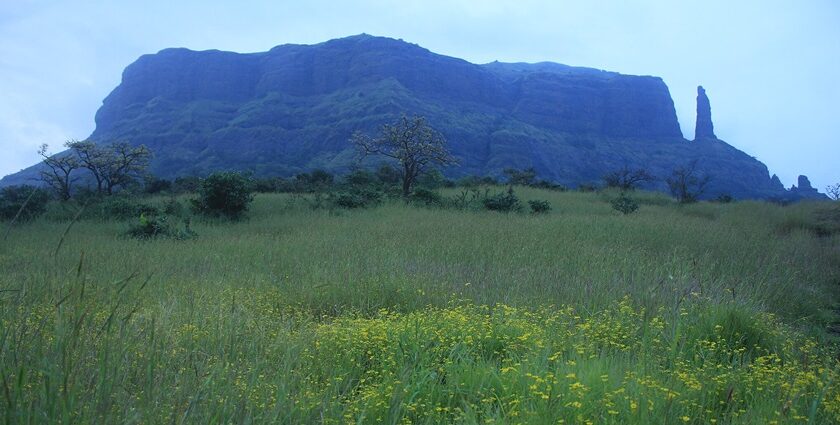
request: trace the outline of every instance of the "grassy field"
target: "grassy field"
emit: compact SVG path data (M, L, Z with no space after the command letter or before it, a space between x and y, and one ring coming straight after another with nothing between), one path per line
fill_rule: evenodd
M126 222L85 220L74 223L59 246L69 222L44 219L13 227L0 249L0 416L5 423L388 423L747 424L840 422L840 370L833 332L840 286L840 236L817 236L813 231L817 203L782 206L756 202L678 206L660 195L640 193L641 210L626 217L612 210L605 194L542 191L520 187L521 199L549 199L554 210L538 215L419 208L396 201L365 210L313 210L288 195L258 195L245 222L234 223L193 221L197 239L138 241L125 237Z

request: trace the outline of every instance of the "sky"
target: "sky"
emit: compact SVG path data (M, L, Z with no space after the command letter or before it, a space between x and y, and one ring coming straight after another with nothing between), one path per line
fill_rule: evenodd
M37 147L48 142L56 152L67 139L84 139L95 129L94 114L110 91L119 84L122 70L141 55L171 47L257 52L285 43L310 44L361 33L398 38L420 45L432 51L477 63L550 61L632 74L661 76L670 89L685 138L694 138L696 86L703 85L710 97L716 136L764 162L788 187L805 173L817 189L840 182L837 154L840 145L840 0L741 1L645 0L582 1L404 0L327 1L101 0L0 0L0 177L38 162Z

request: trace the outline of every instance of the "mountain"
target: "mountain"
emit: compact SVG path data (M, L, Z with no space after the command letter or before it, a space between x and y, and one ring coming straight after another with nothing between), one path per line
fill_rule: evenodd
M541 178L572 186L599 180L604 173L623 167L643 167L664 178L676 167L697 159L702 170L713 177L707 195L729 194L737 198L769 198L787 193L778 180L772 180L765 165L714 136L708 98L698 96L698 113L702 109L709 114L697 117L701 136L692 142L683 138L668 87L659 77L630 75L551 63L491 63L481 65L437 54L405 41L362 34L313 45L280 45L267 52L244 54L211 50L168 49L141 57L125 69L121 84L106 98L96 115L96 128L90 139L100 144L118 140L147 145L156 154L150 171L164 178L202 174L221 169L249 170L260 176L286 176L317 168L344 173L357 163L355 153L347 140L355 130L373 133L383 123L392 122L403 113L422 115L446 137L461 166L445 170L446 175L499 175L506 167L534 167ZM36 178L38 165L1 179L0 185L20 184Z

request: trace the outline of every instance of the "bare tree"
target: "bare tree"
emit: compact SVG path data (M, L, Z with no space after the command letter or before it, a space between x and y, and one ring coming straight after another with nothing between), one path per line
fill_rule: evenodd
M356 132L350 140L360 151L363 156L378 154L395 160L399 165L403 196L408 197L418 177L428 170L429 166L433 164L444 166L457 164L456 158L451 155L446 147L446 141L442 135L428 125L423 117L417 116L412 117L402 116L396 123L383 125L379 137L372 138L360 132Z
M97 185L97 192L111 194L116 187L123 187L140 177L151 159L151 153L149 149L142 145L134 147L124 142L120 142L109 144L99 144L87 141L68 141L65 146L71 149L77 158L80 165L90 171Z
M68 200L71 196L71 173L75 170L81 167L81 165L76 157L64 154L54 155L48 153L48 145L43 143L37 153L43 158L43 163L47 166L48 170L41 170L40 175L42 180L55 191L61 200Z
M826 189L826 193L831 199L836 201L840 201L840 183L835 183L837 184L827 186Z
M698 160L694 159L685 165L675 169L670 177L666 178L666 182L673 196L677 198L680 203L691 203L696 202L705 191L708 184L711 180L711 176L705 174L701 174L698 168Z
M106 192L110 195L116 187L123 187L135 181L142 176L148 166L152 156L151 151L143 145L135 147L123 142L119 142L108 146L105 165L102 169L102 180L104 183Z
M655 180L655 178L646 170L642 168L636 169L632 169L627 166L625 166L620 169L613 171L604 175L603 179L607 187L612 187L624 190L634 190L638 188L640 184Z
M107 160L105 150L100 147L92 141L84 141L72 140L65 143L65 147L69 148L77 158L80 166L90 171L96 182L98 194L102 192L104 183L102 175Z

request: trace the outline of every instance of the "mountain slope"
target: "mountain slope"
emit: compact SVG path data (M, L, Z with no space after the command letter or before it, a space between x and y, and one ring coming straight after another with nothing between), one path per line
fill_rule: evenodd
M453 153L461 159L460 167L446 170L452 177L466 174L497 175L506 167L535 167L540 177L573 186L600 178L604 173L623 166L645 167L658 176L668 175L673 168L698 157L704 170L714 176L710 194L727 193L740 198L775 196L785 190L771 180L765 165L714 137L693 142L683 139L668 88L659 77L629 75L550 63L494 63L479 65L437 54L400 40L362 35L311 45L282 45L263 53L241 54L229 52L170 49L142 57L125 69L122 82L104 101L96 116L96 129L90 138L103 144L116 139L149 146L156 154L151 171L163 177L202 175L217 169L247 169L259 175L289 175L319 167L343 173L357 162L348 138L356 130L373 132L383 123L393 121L402 113L423 115L448 138ZM37 166L0 180L5 185L29 181L37 174Z

